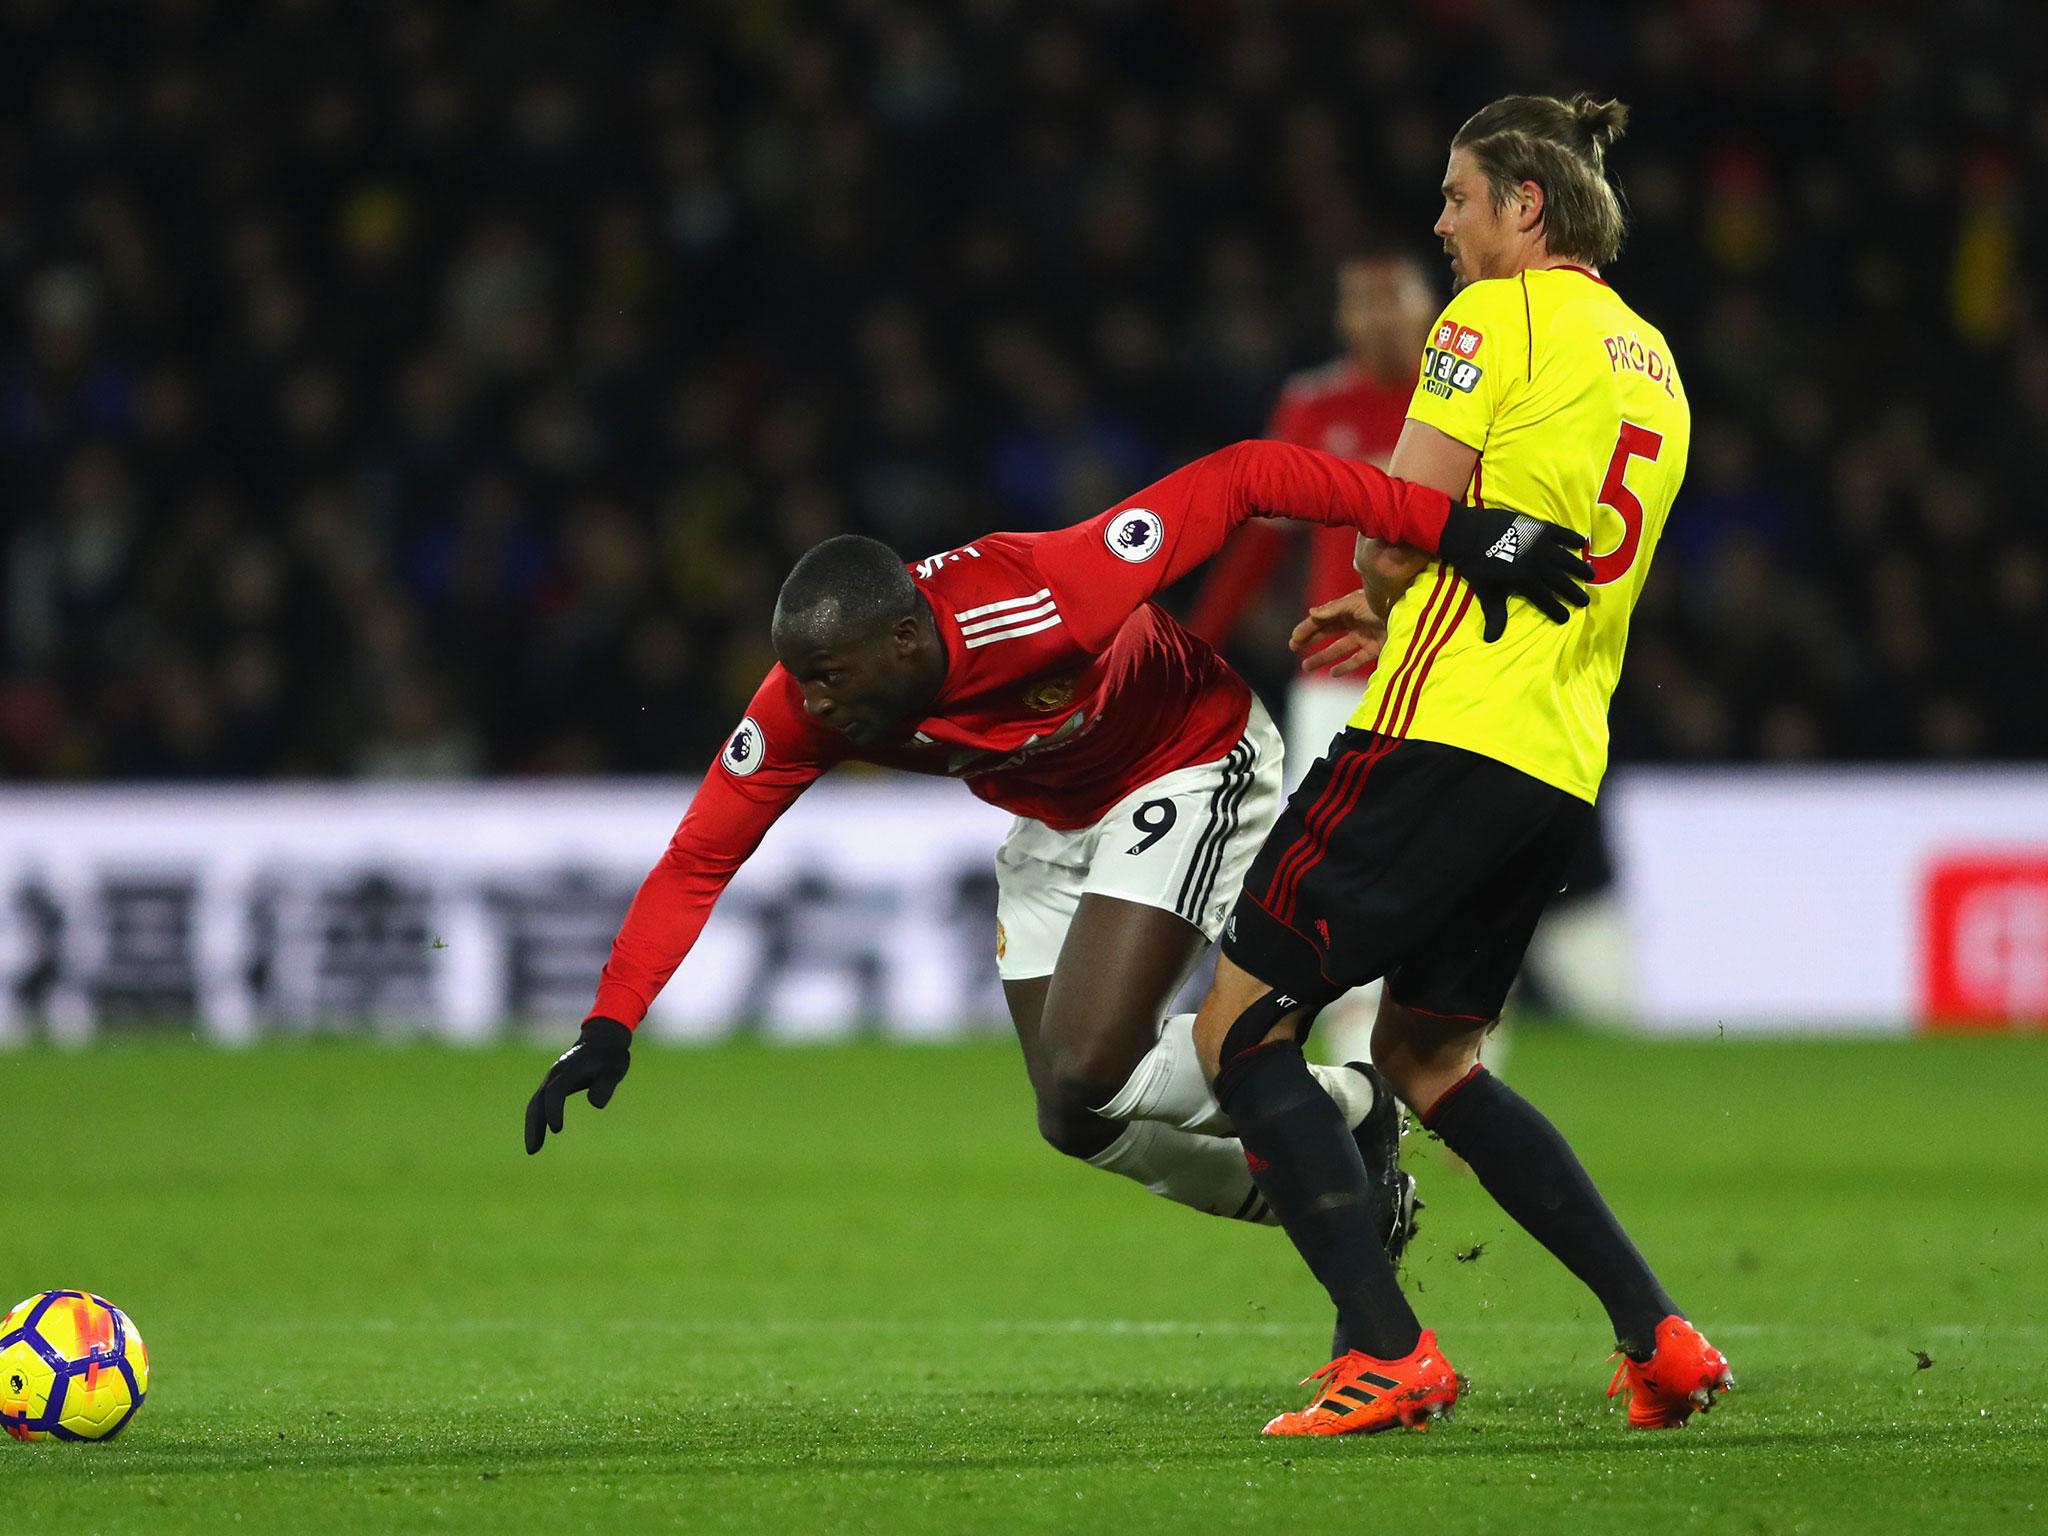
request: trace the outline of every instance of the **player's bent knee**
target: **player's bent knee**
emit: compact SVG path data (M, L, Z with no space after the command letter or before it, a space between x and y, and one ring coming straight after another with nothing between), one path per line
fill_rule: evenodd
M1104 1149L1120 1127L1094 1112L1115 1097L1137 1066L1104 1030L1081 1035L1070 1043L1048 1041L1042 1068L1036 1079L1038 1127L1045 1142L1066 1155L1087 1159ZM1050 1038L1070 1033L1053 1028L1045 1032Z
M1265 993L1245 1006L1224 1030L1217 1049L1212 1084L1220 1095L1234 1068L1248 1055L1279 1034L1288 1033L1298 1040L1305 1024L1329 998L1304 999L1275 989ZM1282 1028L1291 1023L1291 1030Z
M1397 1096L1419 1115L1427 1112L1444 1094L1466 1076L1478 1060L1485 1027L1447 1028L1446 1021L1410 1009L1384 994L1372 1035L1373 1063L1386 1078Z
M1439 1099L1469 1071L1476 1056L1453 1070L1434 1064L1425 1067L1410 1058L1396 1058L1391 1066L1382 1065L1376 1049L1374 1060L1399 1100L1419 1116L1426 1114Z
M1040 1135L1047 1145L1066 1156L1084 1160L1094 1157L1113 1141L1123 1128L1119 1123L1105 1120L1081 1102L1055 1097L1041 1097L1037 1107L1037 1126Z
M1062 1113L1071 1109L1084 1113L1111 1101L1126 1084L1144 1056L1142 1052L1134 1054L1105 1032L1071 1044L1049 1045L1040 1099Z

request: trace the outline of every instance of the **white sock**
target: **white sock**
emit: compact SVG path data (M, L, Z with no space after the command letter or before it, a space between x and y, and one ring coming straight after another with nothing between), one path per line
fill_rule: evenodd
M1165 1019L1157 1043L1138 1064L1122 1089L1095 1113L1110 1120L1159 1122L1202 1136L1231 1138L1235 1131L1208 1088L1193 1042L1194 1015L1183 1013ZM1349 1127L1355 1128L1372 1109L1374 1094L1370 1080L1348 1067L1312 1064L1310 1070L1337 1104Z
M1132 1179L1152 1193L1209 1214L1271 1226L1279 1223L1256 1187L1237 1139L1192 1134L1154 1121L1131 1122L1108 1148L1087 1160L1090 1165Z
M1310 1072L1336 1103L1344 1117L1347 1128L1356 1129L1371 1111L1375 1102L1375 1091L1371 1081L1362 1073L1348 1066L1310 1063Z
M1105 1118L1130 1122L1156 1121L1199 1135L1230 1137L1235 1132L1211 1093L1193 1043L1194 1015L1183 1013L1165 1019L1156 1045L1142 1058L1121 1090L1096 1112Z

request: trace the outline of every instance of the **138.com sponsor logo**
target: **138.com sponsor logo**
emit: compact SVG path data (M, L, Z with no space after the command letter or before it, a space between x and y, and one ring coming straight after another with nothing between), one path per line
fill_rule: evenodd
M2048 850L2015 853L1956 855L1931 865L1923 884L1921 1016L1930 1028L2048 1027Z

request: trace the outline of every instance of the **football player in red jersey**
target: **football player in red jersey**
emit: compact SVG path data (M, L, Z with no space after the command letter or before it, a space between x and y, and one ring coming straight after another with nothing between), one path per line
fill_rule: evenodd
M1280 804L1281 743L1247 687L1214 652L1150 602L1253 515L1324 523L1433 551L1502 595L1523 595L1561 621L1585 571L1576 537L1508 511L1462 506L1368 466L1276 442L1244 442L1197 460L1091 520L1042 534L994 534L907 567L884 544L851 535L825 541L799 561L778 597L772 634L778 657L626 915L578 1042L556 1063L526 1109L527 1151L562 1129L565 1097L581 1090L601 1109L628 1068L631 1032L690 949L720 892L782 812L823 772L849 758L963 779L972 792L1018 817L997 855L999 966L1048 1142L1060 1150L1213 1215L1272 1223L1192 1052L1191 1015L1164 1018L1184 977L1213 938ZM1341 1066L1318 1071L1376 1169L1375 1190L1394 1248L1405 1238L1413 1185L1398 1167L1398 1110L1375 1073Z
M1337 266L1333 327L1343 349L1338 357L1289 377L1273 410L1266 436L1387 467L1405 423L1421 351L1438 307L1422 263L1412 254L1389 250L1360 252ZM1303 666L1289 683L1283 725L1287 787L1293 788L1346 725L1358 701L1377 650L1371 635L1360 634L1358 651L1336 666ZM1254 521L1239 531L1213 563L1186 623L1201 638L1222 649L1287 553L1290 529L1271 521ZM1306 610L1349 597L1361 583L1354 561L1358 541L1340 527L1306 527ZM1340 1058L1366 1058L1380 990L1376 981L1355 989L1324 1008L1318 1019L1322 1046ZM1491 1055L1501 1055L1497 1037Z
M1333 322L1344 351L1332 360L1289 377L1275 406L1266 436L1386 467L1403 427L1416 380L1417 360L1435 314L1435 300L1420 261L1407 254L1371 253L1348 257L1338 268ZM1289 542L1285 526L1260 520L1241 529L1212 564L1186 626L1219 649L1231 639L1255 597L1282 562ZM1289 688L1284 735L1290 782L1296 782L1347 722L1365 682L1355 662L1334 678L1327 670L1303 670ZM1357 591L1356 540L1341 528L1307 528L1306 609Z

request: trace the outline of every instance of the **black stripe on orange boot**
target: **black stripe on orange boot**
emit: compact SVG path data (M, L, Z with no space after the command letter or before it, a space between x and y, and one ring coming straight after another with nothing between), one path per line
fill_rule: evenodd
M1450 1415L1462 1387L1457 1373L1439 1351L1433 1331L1424 1330L1413 1353L1397 1361L1379 1360L1354 1350L1336 1358L1301 1383L1321 1382L1316 1398L1305 1410L1278 1415L1264 1427L1263 1434L1277 1436L1369 1434L1399 1427L1426 1429L1431 1421Z

